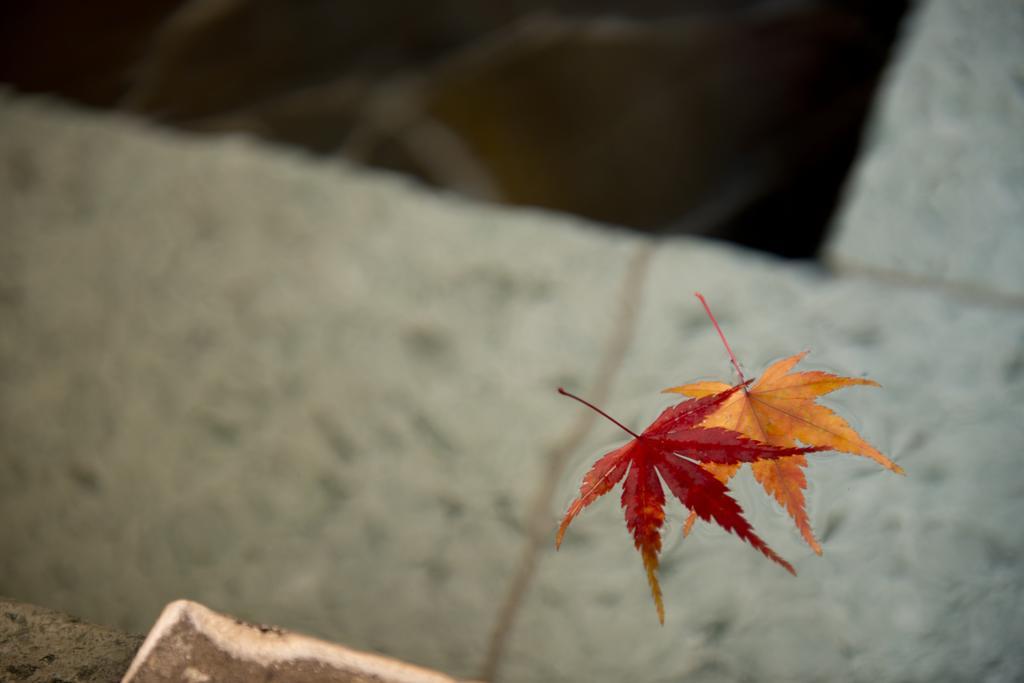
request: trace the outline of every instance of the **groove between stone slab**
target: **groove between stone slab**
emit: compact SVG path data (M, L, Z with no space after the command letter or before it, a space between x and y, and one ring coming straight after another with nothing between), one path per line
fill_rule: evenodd
M535 494L528 518L527 535L518 565L499 609L479 678L483 681L496 681L507 642L537 568L542 544L548 542L551 535L549 527L550 512L559 481L572 454L592 429L597 416L593 411L580 411L579 416L567 431L546 451L546 467L540 486ZM643 242L632 255L622 285L613 327L592 388L588 391L589 399L598 404L607 402L610 389L632 340L639 306L650 260L655 248L655 241Z

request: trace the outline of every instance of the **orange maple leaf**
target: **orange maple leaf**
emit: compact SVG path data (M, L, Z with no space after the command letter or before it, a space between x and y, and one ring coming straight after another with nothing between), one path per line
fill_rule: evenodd
M816 402L817 398L841 388L859 385L880 386L872 380L839 376L821 371L790 372L805 355L806 351L775 362L749 388L732 395L704 420L702 427L720 427L730 429L762 442L780 447L813 446L868 457L893 472L903 474L903 470L861 437L842 417ZM810 526L804 499L806 458L801 454L773 460L754 462L752 468L755 478L790 514L808 545L820 556L823 552ZM730 387L722 382L697 382L663 390L696 398L716 394ZM725 484L736 472L741 464L704 463L704 467ZM743 382L742 372L704 298L698 293ZM684 535L689 533L696 518L691 513L684 527Z

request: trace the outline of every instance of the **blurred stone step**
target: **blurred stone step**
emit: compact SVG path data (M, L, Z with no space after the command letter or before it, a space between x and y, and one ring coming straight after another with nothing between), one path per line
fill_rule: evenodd
M87 681L93 683L168 683L182 681L300 681L314 683L457 683L455 678L395 660L264 625L254 625L213 611L198 603L182 600L168 604L147 636L131 635L42 607L0 597L0 680L16 682Z
M846 201L827 251L830 261L840 267L927 284L940 284L1019 306L1024 304L1024 106L1024 17L1019 0L931 0L919 3L907 26L905 41L889 75L875 113L868 142L848 187Z
M121 680L143 640L143 636L127 634L117 630L86 622L58 611L6 598L0 596L0 681L22 682L87 681L98 683L115 683Z
M346 647L268 626L251 624L213 611L198 603L182 600L168 604L150 632L124 678L124 683L171 683L179 681L243 681L272 680L279 683L370 683L457 683L451 677L389 658L353 650Z

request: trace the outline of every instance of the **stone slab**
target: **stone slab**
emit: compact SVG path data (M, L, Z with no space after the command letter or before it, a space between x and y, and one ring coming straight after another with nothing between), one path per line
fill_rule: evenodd
M549 544L510 646L503 680L794 681L1014 681L1024 674L1024 656L1016 643L1024 628L1024 532L1014 520L1024 512L1020 446L1024 441L1020 407L1024 404L1024 315L1017 311L967 304L935 292L824 277L818 272L685 243L663 246L653 261L637 323L638 332L607 410L635 429L645 427L672 399L655 392L696 378L732 379L727 355L691 291L699 288L706 294L749 378L777 359L802 350L812 351L800 367L875 378L884 388L855 388L831 394L825 401L907 471L906 478L891 474L867 459L833 453L810 456L808 510L825 552L819 559L804 543L789 518L746 473L732 486L754 527L800 573L795 579L731 535L699 522L693 535L682 540L683 507L670 503L662 569L667 623L659 628L640 559L625 528L616 490L574 520L559 553ZM623 441L615 426L604 425L574 454L556 502L564 511L589 463Z
M1 592L71 610L95 621L138 631L170 600L189 596L253 622L273 623L461 676L476 676L500 604L523 548L528 504L545 476L544 454L582 408L553 393L559 384L587 395L612 333L627 262L650 243L611 230L538 212L497 210L420 190L394 178L309 160L241 140L193 139L9 96L0 105L0 434ZM808 365L879 380L885 389L842 392L833 400L868 438L909 471L902 479L856 457L820 455L811 466L810 514L826 553L819 559L803 546L788 520L741 478L736 492L756 527L801 573L795 580L734 539L704 526L680 543L680 512L671 521L663 569L669 623L660 628L614 495L575 521L561 553L544 552L499 670L503 680L967 680L1014 681L1024 675L1017 635L1022 632L1024 471L1019 465L1024 395L1024 312L1000 302L829 275L695 240L659 242L635 304L635 331L605 408L641 428L667 400L658 390L694 378L729 377L726 356L691 292L704 291L751 376L776 358L810 347ZM553 506L563 508L590 461L620 438L612 427L598 426L575 452Z
M629 245L619 236L595 241L589 229L536 212L502 212L417 190L402 180L263 147L244 140L188 138L146 128L126 118L106 118L6 96L0 104L0 434L0 520L0 591L126 630L144 630L167 601L192 598L255 622L268 622L467 677L477 672L498 603L522 549L525 510L541 474L545 449L571 418L552 418L546 398L559 384L586 382L607 335Z
M887 276L948 285L1002 296L1019 306L1024 299L1024 138L1024 16L1019 0L929 0L919 3L907 26L904 44L883 89L868 140L849 187L846 201L825 253L837 267L880 271Z

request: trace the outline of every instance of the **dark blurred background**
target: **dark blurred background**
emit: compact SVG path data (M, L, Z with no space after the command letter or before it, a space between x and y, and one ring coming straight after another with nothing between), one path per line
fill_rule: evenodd
M241 131L282 144L410 174L430 184L489 201L546 207L648 232L703 234L793 258L814 258L859 142L866 115L907 6L907 1L829 0L780 2L767 0L587 1L481 3L467 0L377 1L163 0L44 0L4 3L0 16L0 80L21 91L51 93L94 107L130 112L166 125L208 133Z

